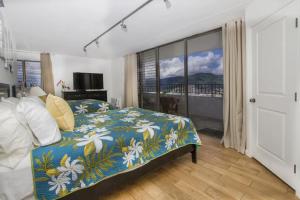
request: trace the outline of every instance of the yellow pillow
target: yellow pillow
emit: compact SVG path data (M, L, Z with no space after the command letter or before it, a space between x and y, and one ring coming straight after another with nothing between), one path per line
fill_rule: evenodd
M44 96L39 96L40 99L45 103L46 103L47 95L42 95Z
M73 131L74 129L75 120L74 119L74 115L70 107L66 101L60 97L54 96L51 94L49 94L46 101L46 107L56 121L60 129L61 129L64 131Z

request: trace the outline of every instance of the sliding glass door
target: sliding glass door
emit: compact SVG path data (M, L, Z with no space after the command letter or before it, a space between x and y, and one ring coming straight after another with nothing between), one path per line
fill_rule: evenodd
M185 88L184 55L184 40L179 42L173 43L169 45L163 46L159 48L159 74L160 80L159 78L160 88L159 86L160 92L160 110L165 113L174 114L183 116L187 114L185 92Z
M219 29L178 41L139 53L139 92L140 106L147 109L156 110L166 113L190 117L196 126L197 130L210 130L223 131L223 62L222 37L221 30Z
M188 97L189 117L191 118L198 130L201 130L206 132L213 131L218 135L222 136L222 132L217 132L223 130L223 60L222 37L221 31L218 31L201 35L188 40L187 42L188 70Z

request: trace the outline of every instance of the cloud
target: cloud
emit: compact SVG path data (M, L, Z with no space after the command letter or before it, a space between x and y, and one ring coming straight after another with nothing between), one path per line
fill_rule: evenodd
M195 74L198 73L208 73L219 74L217 75L223 74L223 60L222 55L217 53L213 51L208 51L210 52L203 52L195 53L192 55L188 57L188 67L189 75ZM184 64L183 57L175 57L175 58L163 60L160 61L160 72L161 78L166 78L176 76L184 76L184 70L183 68Z

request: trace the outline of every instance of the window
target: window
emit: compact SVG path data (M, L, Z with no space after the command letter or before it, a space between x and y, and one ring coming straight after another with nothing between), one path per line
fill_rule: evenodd
M26 87L41 86L41 69L40 62L38 61L32 61L22 60L18 60L18 66L17 79L18 85L23 85Z
M190 117L198 130L210 129L223 131L223 53L221 28L208 32L187 38L171 43L164 45L139 53L139 65L138 69L139 87L139 93L140 107L148 109L157 110L167 113Z
M158 110L158 99L157 101L158 95L157 93L158 89L157 81L156 60L156 50L149 50L139 54L139 66L138 70L139 88L139 103L141 107L152 110Z

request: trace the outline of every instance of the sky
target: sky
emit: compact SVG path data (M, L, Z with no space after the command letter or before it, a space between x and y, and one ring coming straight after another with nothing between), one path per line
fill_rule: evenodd
M222 75L223 73L223 53L222 48L212 50L208 51L195 52L189 55L188 58L188 74L191 75L199 73L210 73L218 75ZM180 57L176 57L169 59L160 60L160 73L161 79L177 76L184 76L184 56L178 56Z

